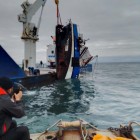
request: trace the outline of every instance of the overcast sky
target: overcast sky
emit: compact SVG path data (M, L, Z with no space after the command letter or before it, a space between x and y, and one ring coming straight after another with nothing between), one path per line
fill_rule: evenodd
M92 55L99 55L99 57L106 57L106 56L110 57L114 56L115 57L129 57L133 56L140 57L140 0L59 0L60 2L59 7L63 25L65 25L68 21L70 19L78 25L79 32L84 34L85 39L89 38L90 39L86 44L91 52ZM13 1L5 0L0 0L0 43L4 48L17 63L21 63L24 56L24 46L23 42L20 38L22 33L22 23L19 23L17 19L17 15L22 13L22 9L20 5L25 1L23 0L11 0ZM41 60L46 61L46 45L51 44L52 41L50 36L55 34L56 16L56 6L53 0L47 0L43 13L43 15L39 33L39 40L37 43L37 59L38 63ZM40 9L33 19L33 23L34 22L38 21ZM35 0L29 0L32 4Z

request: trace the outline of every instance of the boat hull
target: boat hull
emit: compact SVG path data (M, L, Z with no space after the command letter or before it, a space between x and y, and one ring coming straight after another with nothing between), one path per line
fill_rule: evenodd
M19 67L19 66L11 57L4 49L0 44L0 77L6 76L10 78L22 78L26 76L25 72L23 71L24 70Z
M72 73L71 78L78 78L79 77L80 69L79 61L80 57L80 48L78 44L78 34L77 25L75 24L73 24L74 39L74 57L72 59L72 63L73 69Z
M37 88L42 86L46 86L53 83L57 80L56 77L56 73L47 73L49 74L44 74L37 76L29 76L22 78L18 78L10 79L14 82L19 83L27 89L32 89Z
M61 25L57 25L56 28L56 64L57 78L60 79L78 78L80 71L79 58L80 60L80 49L78 43L78 34L77 25L70 22L69 24L65 26Z
M71 57L72 53L73 42L72 37L72 26L70 23L66 26L58 25L56 27L56 66L57 78L60 79L65 79L67 73L69 68L70 63L72 56Z

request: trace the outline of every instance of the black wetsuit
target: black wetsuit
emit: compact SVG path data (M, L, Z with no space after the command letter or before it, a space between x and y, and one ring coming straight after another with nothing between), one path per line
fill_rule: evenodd
M25 115L22 102L20 101L17 102L13 102L8 94L0 87L0 140L30 140L29 131L27 127L25 126L17 126L16 121L12 120L13 117L18 118L20 118Z

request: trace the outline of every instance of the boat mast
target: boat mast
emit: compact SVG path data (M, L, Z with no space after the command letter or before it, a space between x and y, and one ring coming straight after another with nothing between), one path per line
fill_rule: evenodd
M27 1L23 2L21 6L23 9L23 13L19 15L18 16L18 21L23 23L23 30L22 34L21 39L23 39L25 48L24 49L24 61L23 59L24 70L25 70L29 67L34 67L35 69L36 65L36 43L39 39L38 34L41 21L42 11L43 13L43 8L46 2L46 0L37 0L32 4L31 4ZM38 24L37 28L36 25L33 23L31 23L32 17L33 17L40 7L42 7L41 12L38 23Z

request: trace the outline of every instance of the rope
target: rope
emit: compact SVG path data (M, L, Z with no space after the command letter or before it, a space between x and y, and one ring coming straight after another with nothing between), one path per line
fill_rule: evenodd
M87 135L87 131L85 126L83 131L82 125L81 124L81 129L83 140L86 140ZM84 133L85 130L85 135Z
M60 24L62 25L62 22L59 10L58 9L59 15Z
M89 123L82 119L78 119L83 123L81 124L87 125L94 129L98 131L100 131L102 129L99 129ZM102 131L103 131L104 130L102 130Z
M98 63L98 56L97 55L92 59L96 58L95 62L92 73L92 78L93 80L93 76L95 72L96 67Z
M63 121L61 119L59 120L51 126L48 128L37 137L36 140L39 140L40 137L49 131L52 127L56 126L59 122Z
M43 10L44 6L42 6L42 7L39 19L37 27L37 35L38 35L41 22Z
M59 8L57 3L57 15L56 13L57 17L57 24L59 24Z
M81 124L80 121L76 121L70 122L63 121L59 123L58 126L61 127L65 128L70 127L80 127Z
M55 0L55 4L58 5L59 4L59 0Z
M62 25L61 16L60 17L59 4L59 0L55 0L55 3L57 7L56 6L57 10L57 14L56 12L57 18L57 26L58 24Z
M84 78L83 76L84 80L84 95L86 92L86 85L85 87L87 80L86 82L87 78L87 69L86 65L83 67L84 71Z
M40 15L38 22L36 35L38 35L39 30L41 22L43 11L45 4L45 2L42 6L41 12ZM32 34L30 34L30 31L26 31L30 28L29 27L27 28L26 26L24 32L27 37L32 38L33 38ZM28 1L29 0L27 0L27 1ZM29 25L28 24L28 26L29 26Z
M39 31L39 30L42 18L43 11L46 1L43 6L42 4L42 7L39 19L37 27L37 36Z
M132 124L138 124L136 125L140 126L140 123L132 121L133 122L128 123L130 124L128 125L132 127Z

